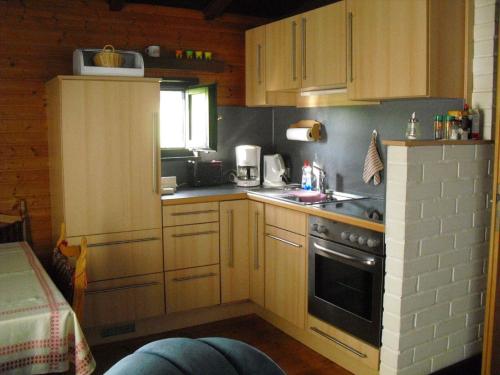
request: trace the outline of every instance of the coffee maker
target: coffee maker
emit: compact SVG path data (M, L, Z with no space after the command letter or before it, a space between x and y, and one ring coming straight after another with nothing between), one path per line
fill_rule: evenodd
M248 187L260 186L260 161L261 147L252 145L240 145L235 148L236 156L236 180L237 186Z

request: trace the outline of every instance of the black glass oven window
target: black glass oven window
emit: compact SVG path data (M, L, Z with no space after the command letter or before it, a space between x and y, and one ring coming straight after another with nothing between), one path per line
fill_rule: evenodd
M372 299L372 293L373 277L371 273L344 263L316 254L315 259L316 272L315 273L315 292L317 297L356 315L371 321Z

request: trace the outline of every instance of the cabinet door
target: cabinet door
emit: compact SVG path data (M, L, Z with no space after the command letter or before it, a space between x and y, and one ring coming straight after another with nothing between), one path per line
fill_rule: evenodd
M161 228L160 198L158 185L160 172L158 132L159 84L152 82L81 80L64 80L62 84L62 136L65 219L68 236L73 236Z
M264 294L265 293L264 282L265 271L264 256L264 204L259 202L249 201L249 241L250 263L250 299L259 305L264 306Z
M265 263L266 267L265 278L265 308L290 322L300 328L304 328L305 324L306 296L306 254L305 237L270 226L266 226L265 251Z
M221 297L222 303L244 300L249 298L249 263L248 240L248 200L238 200L236 201L228 201L220 203L220 225L221 291Z
M265 84L266 80L265 73L265 55L266 51L265 44L265 26L259 27L246 31L245 36L245 63L246 85L246 106L253 106L266 105L266 88Z
M294 90L300 88L300 77L299 73L300 65L300 50L298 41L299 35L299 17L295 16L271 23L266 25L266 90L271 91Z
M428 27L427 0L348 0L348 67L348 94L350 99L376 99L427 96L427 82L428 52L427 49Z
M345 1L342 1L302 14L300 18L301 42L302 54L301 68L302 80L302 88L339 87L346 87L346 8Z

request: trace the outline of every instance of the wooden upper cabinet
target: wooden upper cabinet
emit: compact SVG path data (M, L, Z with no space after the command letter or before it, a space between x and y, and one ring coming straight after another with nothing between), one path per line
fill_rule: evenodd
M225 303L249 299L249 262L248 239L248 200L236 200L234 201L225 201L220 203L220 258L221 280L221 302Z
M304 89L310 89L326 87L331 88L346 87L346 5L344 0L336 3L304 13L300 16L301 66L301 87Z
M299 39L301 36L300 29L300 16L294 16L265 25L266 39L266 73L266 89L269 91L277 91L296 90L300 88L300 46Z
M348 94L350 99L361 100L418 97L443 97L458 98L463 97L465 10L464 0L347 0L348 80Z
M62 174L64 197L64 212L63 219L66 223L68 237L74 236L161 228L161 211L159 189L160 164L159 159L159 132L157 119L159 108L159 83L151 80L61 79L61 126Z
M266 51L265 44L266 40L265 39L266 33L265 26L262 26L246 31L245 36L245 59L246 89L246 106L257 106L266 105L266 82L265 55Z

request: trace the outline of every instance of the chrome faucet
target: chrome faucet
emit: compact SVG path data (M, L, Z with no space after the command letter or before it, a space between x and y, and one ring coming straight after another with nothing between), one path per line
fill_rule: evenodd
M326 189L326 173L324 170L313 163L313 174L314 178L313 185L313 190L320 191L321 193L325 193Z

